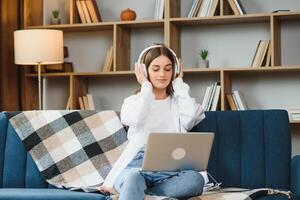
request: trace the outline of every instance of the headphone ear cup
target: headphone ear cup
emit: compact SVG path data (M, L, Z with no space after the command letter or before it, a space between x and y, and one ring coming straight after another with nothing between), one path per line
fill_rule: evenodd
M175 70L173 79L175 79L179 73L179 68L178 64L175 64L174 70Z
M145 64L141 64L143 73L146 78L147 78L148 74L147 76L147 69Z

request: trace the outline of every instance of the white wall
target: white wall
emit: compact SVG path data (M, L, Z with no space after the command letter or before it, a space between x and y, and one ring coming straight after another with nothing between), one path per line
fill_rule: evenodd
M265 40L269 39L269 26L265 23L256 23L254 24L219 25L207 25L199 27L185 27L182 29L181 52L181 56L187 68L188 67L197 67L198 65L199 52L203 49L208 49L210 53L208 56L211 68L222 67L247 67L251 66L252 59L254 55L258 43L260 39Z

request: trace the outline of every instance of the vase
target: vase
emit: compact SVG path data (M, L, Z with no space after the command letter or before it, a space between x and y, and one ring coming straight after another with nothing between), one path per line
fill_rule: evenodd
M61 19L59 18L51 18L51 20L50 24L54 25L61 24Z
M209 66L209 60L204 60L200 58L198 62L198 67L201 68L208 68Z

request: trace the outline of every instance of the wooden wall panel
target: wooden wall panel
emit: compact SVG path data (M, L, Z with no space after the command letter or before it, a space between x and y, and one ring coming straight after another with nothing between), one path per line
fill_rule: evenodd
M11 111L16 110L20 110L19 82L19 73L20 69L14 63L14 53L13 32L19 28L20 17L19 7L21 2L17 0L1 0L0 7L0 30L1 34L0 41L0 99L0 110L6 110Z

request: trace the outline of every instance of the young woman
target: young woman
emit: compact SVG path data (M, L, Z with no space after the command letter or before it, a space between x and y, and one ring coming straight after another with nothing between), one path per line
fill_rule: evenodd
M141 86L140 92L125 99L121 111L121 122L129 127L128 134L129 143L106 179L104 185L113 185L120 195L119 200L143 200L146 194L161 196L167 196L177 198L184 198L201 194L203 190L204 180L202 176L199 172L191 170L187 170L176 172L144 172L140 171L144 155L144 149L147 142L148 135L152 132L186 132L202 120L205 116L201 105L196 103L194 99L189 96L189 86L183 82L183 68L180 64L180 72L176 76L174 67L176 62L175 58L171 51L166 47L162 45L151 48L145 54L142 60L146 67L147 73L146 77L141 64L136 64L135 69L135 74L138 82Z

